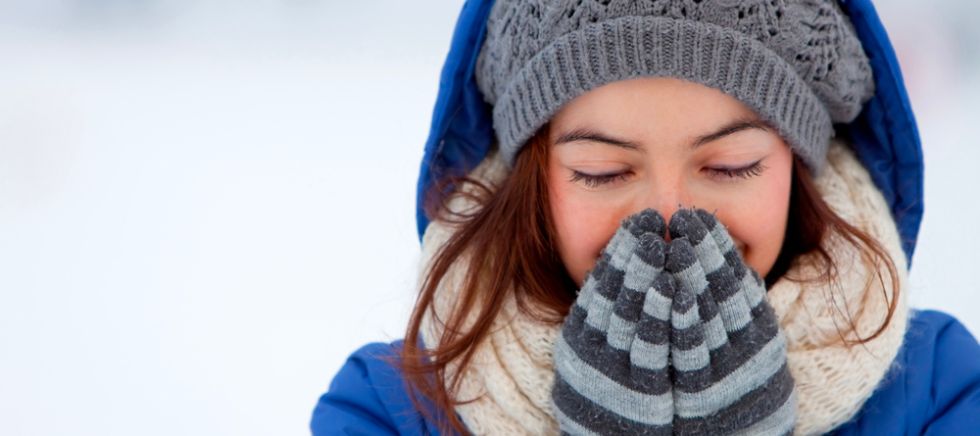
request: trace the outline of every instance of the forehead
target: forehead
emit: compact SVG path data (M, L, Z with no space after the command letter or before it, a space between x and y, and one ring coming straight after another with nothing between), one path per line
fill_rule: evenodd
M610 83L586 92L567 103L551 119L552 135L557 135L563 130L585 126L615 131L620 134L641 137L653 135L668 136L699 134L735 119L755 117L755 113L740 101L716 89L696 83L673 78L646 77Z

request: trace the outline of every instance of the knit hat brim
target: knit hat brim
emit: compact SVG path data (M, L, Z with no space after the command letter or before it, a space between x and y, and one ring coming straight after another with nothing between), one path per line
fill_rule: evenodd
M527 62L495 103L493 110L494 125L503 157L510 166L523 144L567 102L588 91L612 82L642 77L672 77L686 80L717 89L741 101L774 127L816 175L825 163L828 144L834 133L831 117L819 99L791 65L761 42L737 31L709 23L650 16L627 16L590 24L556 38Z

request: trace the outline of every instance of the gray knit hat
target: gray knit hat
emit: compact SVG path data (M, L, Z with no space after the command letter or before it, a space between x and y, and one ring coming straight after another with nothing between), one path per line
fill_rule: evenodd
M493 125L502 154L510 165L523 144L567 102L590 90L611 82L645 76L666 76L680 78L720 90L744 103L773 126L815 173L820 171L826 159L826 151L834 132L833 123L851 122L874 92L871 67L850 22L834 0L497 0L489 16L485 40L476 65L476 81L487 102L493 105Z

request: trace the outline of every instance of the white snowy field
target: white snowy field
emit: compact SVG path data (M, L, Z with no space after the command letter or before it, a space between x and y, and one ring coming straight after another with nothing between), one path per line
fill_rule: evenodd
M438 84L438 76L461 1L253 1L0 0L0 435L214 435L304 434L314 404L348 354L365 342L400 338L414 295L418 246L414 218L415 181ZM980 242L977 167L980 163L980 135L974 130L980 107L980 31L959 17L980 11L974 2L890 0L878 6L900 54L920 124L927 159L926 212L912 271L911 299L915 306L941 309L955 314L975 332L980 332L980 282L976 272Z

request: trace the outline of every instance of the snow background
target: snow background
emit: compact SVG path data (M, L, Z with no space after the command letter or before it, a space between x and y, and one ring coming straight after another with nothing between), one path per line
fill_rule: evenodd
M438 76L461 2L266 0L239 2L212 0L0 0L0 435L120 435L305 434L314 404L348 354L365 342L400 338L413 300L419 247L414 222L415 181L438 84ZM902 62L925 146L927 207L911 277L913 305L951 311L974 332L980 331L980 284L976 274L980 213L975 176L980 155L975 125L980 108L980 30L970 22L980 7L970 0L881 0L878 7Z

